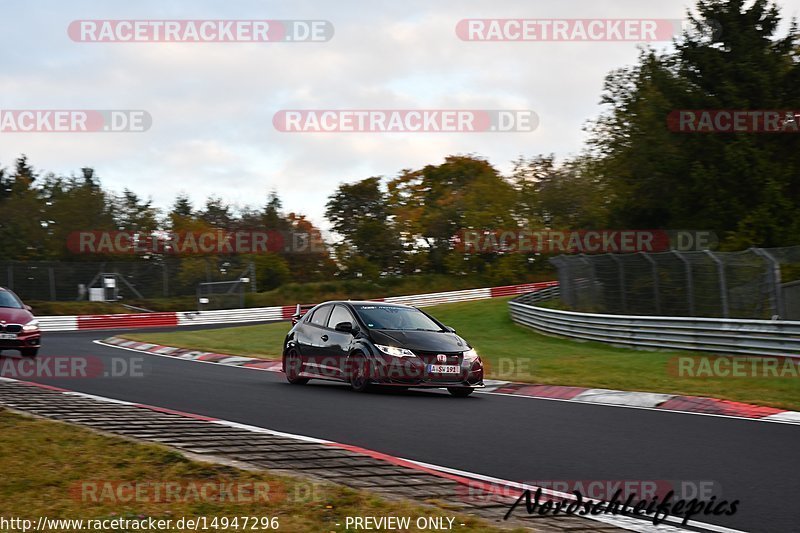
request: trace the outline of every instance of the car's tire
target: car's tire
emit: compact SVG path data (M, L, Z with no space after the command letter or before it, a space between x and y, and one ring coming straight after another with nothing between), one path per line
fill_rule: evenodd
M302 377L300 376L302 369L302 360L295 350L293 350L285 355L284 362L284 367L287 380L290 384L301 385L308 383L309 378Z
M460 387L448 387L447 389L450 394L455 397L460 398L465 398L469 396L474 392L474 388Z
M348 378L350 384L353 391L358 392L366 392L370 390L371 385L368 378L368 362L365 356L361 354L354 354L350 360Z
M38 353L38 348L24 348L19 350L22 356L27 357L36 357Z

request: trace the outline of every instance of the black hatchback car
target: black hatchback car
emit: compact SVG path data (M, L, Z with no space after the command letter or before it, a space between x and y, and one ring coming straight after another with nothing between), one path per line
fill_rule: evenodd
M376 384L404 387L446 388L455 397L465 397L483 386L484 365L475 350L451 328L444 325L431 316L414 307L375 301L332 301L317 305L302 317L296 316L296 323L286 336L283 351L283 369L289 382L295 384L305 384L311 379L325 379L349 382L354 391L364 391Z

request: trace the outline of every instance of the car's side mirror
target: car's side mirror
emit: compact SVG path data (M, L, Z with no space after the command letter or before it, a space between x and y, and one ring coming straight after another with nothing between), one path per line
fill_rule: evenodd
M348 333L353 333L355 330L353 323L349 322L345 321L347 322L341 322L336 324L335 326L335 330L338 331Z
M26 304L25 306L24 304L25 309L30 312L32 311L32 307L31 306Z
M455 333L456 333L456 331L453 327L447 326L445 326L445 328L448 332Z

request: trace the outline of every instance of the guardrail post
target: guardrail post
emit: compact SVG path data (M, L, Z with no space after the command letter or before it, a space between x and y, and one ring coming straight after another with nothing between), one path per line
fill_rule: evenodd
M656 314L661 314L660 290L657 265L654 259L648 254L643 252L639 252L651 265L653 277L654 291L654 298L656 309Z
M710 250L704 250L703 252L709 256L717 264L722 308L723 318L729 318L729 307L727 290L727 286L724 263Z
M689 316L695 316L694 288L692 268L690 262L678 251L673 249L672 252L683 262L685 266L687 285L687 297Z
M773 306L774 314L780 319L785 313L781 283L781 277L780 264L774 256L762 248L756 248L754 247L750 249L757 255L765 259L772 267L769 272L769 277L773 292Z
M251 290L252 294L257 292L256 277L256 270L255 265L253 261L250 261L249 264L250 272L251 286Z
M627 312L627 307L626 282L625 274L624 270L624 266L618 257L614 254L609 254L614 262L618 266L619 278L621 294L621 300L622 312L625 313Z
M549 259L549 262L556 267L558 273L560 292L560 296L563 302L569 306L574 306L575 304L571 289L570 268L565 262L563 256L557 256Z
M595 293L596 287L596 280L593 262L588 259L582 252L578 257L587 265L589 269L590 281L589 293L591 300L591 304L593 307L597 304L596 299Z

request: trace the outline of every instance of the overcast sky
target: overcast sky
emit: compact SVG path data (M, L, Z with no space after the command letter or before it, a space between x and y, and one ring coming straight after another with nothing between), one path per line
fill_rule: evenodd
M37 168L67 175L86 165L94 167L107 188L119 192L126 186L166 209L180 191L188 193L197 206L209 195L217 195L234 205L263 205L268 190L277 189L286 210L301 211L323 226L324 203L339 183L377 175L393 177L401 170L440 162L449 154L478 153L504 172L516 156L555 153L560 159L579 152L586 138L581 127L600 112L599 100L605 75L613 69L635 63L639 44L632 42L464 42L454 32L458 20L469 18L632 18L683 19L692 2L674 0L466 1L236 1L155 1L119 2L53 0L36 2L3 1L4 37L0 83L0 109L144 109L153 117L152 127L145 133L0 133L0 165L9 167L20 153L26 153ZM537 131L524 133L280 133L272 125L272 116L281 109L533 109L541 120ZM319 19L331 21L336 31L331 41L318 43L83 43L70 40L66 28L77 19ZM800 0L779 1L784 19L800 16Z

